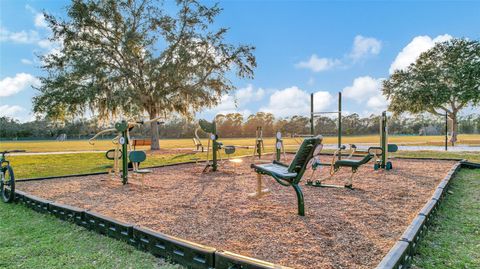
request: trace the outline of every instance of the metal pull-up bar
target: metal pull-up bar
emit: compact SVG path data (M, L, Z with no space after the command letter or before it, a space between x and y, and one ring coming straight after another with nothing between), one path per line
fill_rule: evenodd
M312 115L317 116L317 115L328 114L334 114L341 113L341 111L335 111L329 112L325 111L327 112L313 112Z
M312 137L314 134L314 118L317 116L324 114L338 114L338 126L337 131L338 147L339 149L342 145L341 141L342 125L342 93L338 91L338 111L315 112L314 109L314 93L311 93L311 100L310 121L310 125L311 125L310 130Z

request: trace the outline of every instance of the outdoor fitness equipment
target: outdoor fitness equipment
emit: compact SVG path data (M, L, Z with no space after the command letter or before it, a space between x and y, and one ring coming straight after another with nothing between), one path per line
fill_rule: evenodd
M280 161L282 153L283 153L284 159L285 161L286 159L286 155L284 146L281 132L279 131L278 130L276 134L275 153L275 159L276 161Z
M262 187L262 175L267 175L273 177L277 182L283 186L292 186L296 192L298 208L298 214L304 217L304 198L299 183L307 167L308 162L312 157L317 148L322 146L323 137L320 136L313 137L304 139L290 165L287 165L274 160L273 163L265 164L252 164L251 166L257 174L257 192L249 195L251 197L258 198L269 192L269 190Z
M257 155L258 159L261 159L262 154L262 150L263 152L265 151L263 137L263 129L261 126L257 126L256 129L256 137L253 155L254 160Z
M214 119L211 123L201 118L198 123L200 127L204 132L208 133L208 138L209 136L207 147L207 162L202 172L207 172L210 167L212 171L217 171L218 167L218 160L220 156L220 150L223 149L229 160L231 154L235 153L237 147L242 148L248 148L250 147L235 146L231 145L227 146L224 146L223 143L219 142L218 139L219 138L216 132L216 123ZM210 160L210 147L210 143L212 146L212 160Z
M386 111L383 111L380 120L380 142L379 147L381 148L382 152L378 161L374 165L374 170L382 169L389 170L393 169L393 165L391 161L389 161L389 153L398 152L398 145L394 144L388 144L388 126L387 119L388 119ZM365 154L368 152L364 151L358 150L356 145L350 143L350 147L352 150L350 157L355 154L359 153L361 154Z
M196 151L199 152L199 151L204 152L204 147L198 135L198 130L202 128L200 126L195 129L194 136L192 139L194 144L196 148Z
M391 161L388 161L388 152L395 152L398 150L398 146L395 144L388 144L388 132L387 115L385 110L382 114L380 121L380 146L382 150L380 162L375 162L374 167L375 170L381 169L389 170L393 168ZM346 150L346 147L342 146L342 94L340 91L338 94L338 111L324 112L314 112L314 93L311 94L311 109L310 128L311 136L315 135L314 134L314 118L324 114L338 114L337 131L337 142L338 160L342 160L342 150ZM351 143L350 148L350 153L348 158L352 157L352 155L358 153L368 155L368 151L359 151L355 145Z
M330 163L322 163L320 160L320 154L321 148L315 152L311 162L309 166L312 168L312 173L310 179L306 181L308 186L319 187L325 187L344 188L353 189L353 180L356 173L359 167L369 162L373 159L375 160L375 165L378 165L381 161L380 157L384 150L380 147L371 147L366 151L364 156L360 159L340 159L341 153L346 147L342 146L340 149L336 150L334 154ZM351 176L345 180L344 186L334 185L328 184L324 184L321 182L331 179L339 171L341 167L351 167ZM315 172L321 168L322 166L326 166L330 167L329 176L325 178L313 181L314 176Z
M337 126L337 149L341 151L342 145L342 93L338 91L338 111L325 111L315 112L314 109L314 93L311 93L311 100L310 105L311 103L310 112L310 132L311 136L314 136L315 129L314 126L314 121L315 117L320 117L321 115L328 114L336 114L338 115ZM339 157L340 159L342 158L340 153Z
M201 129L208 134L209 137L207 147L207 162L205 167L202 172L206 172L210 166L212 171L217 171L218 165L217 156L217 152L221 147L223 144L217 141L218 140L218 136L216 133L216 123L214 119L212 122L208 122L207 120L201 119L198 122ZM211 162L209 158L210 150L210 143L212 143L212 160Z
M128 153L139 152L137 151L132 151L132 147L130 143L130 131L135 127L153 122L157 122L158 126L164 122L160 122L161 116L147 121L128 122L124 120L116 123L114 128L110 128L102 131L98 133L93 137L89 141L90 144L94 145L94 140L100 135L106 133L113 132L117 132L117 136L111 141L117 146L114 150L114 171L113 169L114 175L118 173L119 167L118 163L121 158L122 164L122 175L121 173L122 182L124 185L128 183L128 162L129 156L135 156L135 161L131 159L132 163L137 162L137 166L133 165L133 172L138 174L142 174L151 172L151 171L146 169L142 170L138 169L139 164L138 160L143 158L136 158L136 154L133 155ZM108 152L107 150L106 157L109 158ZM146 157L145 158L141 161L144 161ZM109 150L110 152L113 150Z
M14 172L10 162L6 159L5 155L9 153L21 152L25 152L25 150L13 150L7 151L0 152L1 156L0 157L0 190L3 202L9 203L13 201L15 196L15 181Z
M317 187L328 187L353 188L353 180L358 168L374 159L374 170L382 169L389 170L393 168L392 162L388 160L388 152L395 152L398 150L398 146L394 144L388 144L388 136L387 115L385 111L382 114L380 121L380 146L370 147L365 151L356 150L358 149L354 144L350 144L350 156L346 159L341 160L341 152L347 148L344 145L337 149L333 155L331 163L321 163L319 156L319 152L315 154L311 162L312 172L311 178L307 181L307 185ZM351 176L345 180L345 185L343 186L324 184L322 182L330 179L339 171L341 167L350 167L352 170ZM314 181L313 178L316 170L320 170L321 166L329 166L330 168L328 177ZM361 159L350 159L354 155L362 154Z

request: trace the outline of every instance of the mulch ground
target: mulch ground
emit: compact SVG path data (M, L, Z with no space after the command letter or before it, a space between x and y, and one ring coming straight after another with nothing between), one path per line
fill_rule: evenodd
M139 180L131 179L131 184L123 186L118 179L114 180L108 175L93 176L18 183L18 189L54 201L87 209L128 222L148 227L161 232L217 248L296 268L371 268L376 266L393 245L422 207L428 201L437 185L454 163L450 161L406 160L393 160L394 171L373 171L373 164L367 164L360 168L354 181L355 190L310 187L302 186L305 197L306 217L298 216L295 192L291 187L284 187L268 178L268 186L273 192L259 199L249 199L247 194L255 191L256 175L249 167L251 160L245 159L234 171L232 164L228 167L220 167L219 171L202 174L201 164L187 164L153 169L154 173L145 176L143 187ZM340 184L349 176L349 170L345 168L335 175L336 180L329 182ZM321 176L328 174L325 168ZM311 176L308 170L304 178ZM331 157L324 157L325 162Z

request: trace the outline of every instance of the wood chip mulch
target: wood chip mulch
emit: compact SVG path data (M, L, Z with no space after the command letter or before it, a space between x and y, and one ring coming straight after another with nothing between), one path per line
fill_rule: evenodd
M354 190L310 187L301 185L305 198L306 217L297 216L297 203L294 190L276 183L272 178L265 177L271 193L259 199L248 198L248 193L254 192L256 187L256 175L250 167L251 159L245 158L243 163L236 165L227 163L216 172L202 173L202 164L187 164L153 169L153 173L145 176L144 182L130 177L130 184L123 186L119 179L112 180L112 176L104 175L25 182L18 182L18 189L46 199L91 210L124 221L140 225L171 235L209 246L296 268L374 268L398 239L419 211L430 198L439 182L447 173L454 163L450 161L410 160L393 159L394 170L388 171L373 171L373 164L367 164L360 168L354 181ZM329 183L342 184L344 178L349 176L349 169L344 167ZM322 176L326 176L328 170L323 167ZM303 182L311 174L307 170ZM328 162L330 157L326 156L323 161Z

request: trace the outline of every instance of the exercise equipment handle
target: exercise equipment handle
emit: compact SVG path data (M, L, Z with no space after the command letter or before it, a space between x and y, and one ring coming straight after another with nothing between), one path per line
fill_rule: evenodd
M103 130L94 135L93 137L89 139L89 144L94 145L94 140L99 136L102 134L110 132L115 132L116 130L115 128L111 128L109 129Z
M157 122L157 124L161 124L165 123L160 121L163 117L159 116L161 117L157 117L153 119L145 121L145 120L133 122L130 122L127 124L132 125L134 125L131 127L147 124L153 122Z

